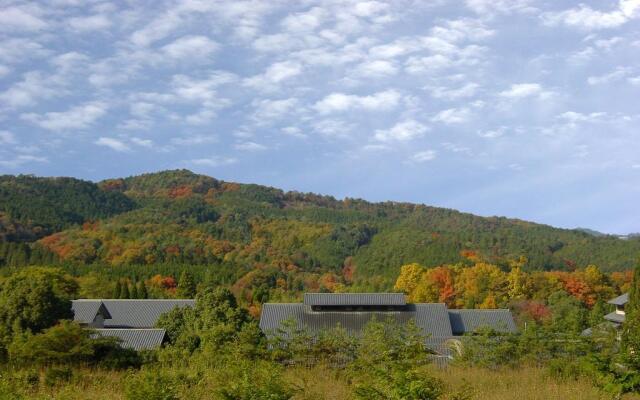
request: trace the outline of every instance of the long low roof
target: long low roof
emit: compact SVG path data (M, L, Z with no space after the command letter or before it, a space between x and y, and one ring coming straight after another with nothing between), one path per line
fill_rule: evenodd
M125 329L109 328L107 329L94 329L95 333L99 336L106 337L115 337L121 340L121 347L133 349L138 351L143 350L151 350L159 348L163 343L166 333L164 329Z
M429 343L442 347L446 340L487 327L502 332L516 332L516 327L511 313L508 309L485 310L448 310L444 303L420 303L400 305L389 309L360 309L350 307L355 305L388 306L391 299L399 299L400 294L388 297L377 294L349 294L348 299L342 294L305 294L305 303L267 303L263 305L259 327L267 334L274 334L288 320L292 320L298 328L304 328L314 333L339 326L351 334L360 334L368 322L374 319L381 321L391 319L399 323L406 323L413 320L427 338ZM316 305L342 306L343 307L315 308ZM381 304L374 302L377 295L380 300Z
M416 324L427 335L437 337L446 337L453 336L446 306L438 303L416 304L408 304L405 311L353 311L349 312L339 311L312 311L310 307L300 303L267 303L263 305L260 323L260 327L264 332L274 331L281 327L282 323L287 320L292 319L296 322L299 328L305 327L313 331L320 331L340 326L350 333L360 333L371 320L385 321L388 317L399 323L406 323L414 319Z
M74 313L74 321L81 323L90 324L94 319L101 306L105 308L111 318L104 320L104 328L153 328L161 315L177 307L195 306L195 300L157 299L81 299L72 301L72 309Z

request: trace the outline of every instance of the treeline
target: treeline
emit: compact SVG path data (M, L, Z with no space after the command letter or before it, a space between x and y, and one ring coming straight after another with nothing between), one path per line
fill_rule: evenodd
M526 272L521 267L527 260L513 261L511 268L504 270L495 265L480 261L471 266L455 265L445 265L429 268L414 263L403 266L395 284L394 288L407 294L408 300L415 302L441 302L452 308L512 308L515 303L524 301L541 303L546 301L553 294L560 291L574 298L589 309L599 302L604 302L629 290L632 280L632 271L608 273L602 273L598 267L593 265L570 272L558 271L542 271Z

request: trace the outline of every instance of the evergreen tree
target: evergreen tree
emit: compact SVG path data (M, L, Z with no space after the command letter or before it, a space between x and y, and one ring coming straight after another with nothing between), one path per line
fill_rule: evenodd
M147 299L148 297L148 293L144 280L143 280L139 282L139 286L138 293L140 299Z
M604 321L603 318L606 313L607 313L606 309L606 305L602 299L598 299L589 313L588 321L590 327L593 327L599 325Z
M130 291L129 289L129 285L128 281L124 281L122 285L121 295L120 298L123 299L130 299L131 297Z
M117 280L114 289L113 296L111 296L115 299L117 299L121 298L122 290L122 285L120 280Z
M131 299L140 299L138 291L137 284L134 280L131 285Z
M193 298L196 293L196 284L191 274L187 271L183 271L180 277L177 288L177 296L180 298Z

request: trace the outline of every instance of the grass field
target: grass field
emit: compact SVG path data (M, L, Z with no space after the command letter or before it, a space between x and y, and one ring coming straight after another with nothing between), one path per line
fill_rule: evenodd
M429 367L425 372L439 378L445 383L446 392L442 400L465 400L480 399L503 400L511 399L526 400L605 400L616 398L595 388L587 381L579 380L559 381L549 376L545 369L529 367L512 370L493 371L484 369L454 366L444 369ZM118 372L95 369L76 369L68 382L52 386L46 385L42 376L39 383L32 383L10 388L6 377L8 371L4 371L0 380L0 400L31 399L54 399L67 400L96 399L113 400L126 399L123 386L129 372ZM310 369L298 368L289 368L284 372L285 381L296 388L295 400L343 400L352 399L352 387L346 379L334 371L320 367ZM205 375L189 384L182 385L178 392L180 399L215 399L216 378ZM627 400L640 399L639 395L625 395L621 399Z

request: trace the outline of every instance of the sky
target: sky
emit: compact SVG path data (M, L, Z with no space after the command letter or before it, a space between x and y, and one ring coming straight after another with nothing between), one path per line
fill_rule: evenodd
M405 201L451 208L486 216L501 215L569 228L585 227L609 233L640 232L640 0L575 2L552 0L396 0L392 1L338 0L297 1L207 0L143 1L51 0L39 2L0 0L0 174L34 174L44 176L71 176L94 181L182 167L228 181L251 182L292 190L379 201Z

